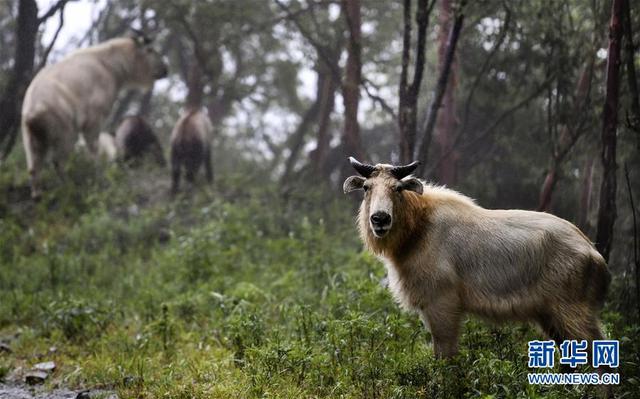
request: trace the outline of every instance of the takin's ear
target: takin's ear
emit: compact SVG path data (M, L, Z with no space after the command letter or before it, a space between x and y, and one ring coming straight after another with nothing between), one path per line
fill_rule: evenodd
M363 189L363 185L366 179L360 176L349 176L345 181L343 185L343 190L345 194L357 190Z
M415 178L411 178L405 179L400 181L398 187L402 190L406 190L416 192L416 193L421 195L423 192L424 188L423 184L419 179Z

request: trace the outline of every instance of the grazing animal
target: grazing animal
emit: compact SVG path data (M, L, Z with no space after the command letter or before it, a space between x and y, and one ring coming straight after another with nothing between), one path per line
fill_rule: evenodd
M172 179L172 194L178 193L181 173L181 168L185 168L185 174L186 180L190 183L194 183L196 175L201 165L204 164L206 178L210 184L213 180L213 174L211 160L211 141L213 133L213 126L206 112L203 109L195 108L185 110L185 111L176 124L171 135L171 157Z
M50 65L42 69L31 82L26 92L22 109L22 135L31 182L32 197L37 198L40 194L38 183L38 175L48 153L52 153L55 166L59 169L63 165L77 140L80 132L84 135L88 147L92 154L96 154L97 140L103 121L110 111L121 89L137 87L149 88L155 80L167 75L167 67L162 58L151 46L150 40L138 33L135 37L116 38L95 46L75 51L56 64Z
M357 190L365 190L357 221L361 237L367 248L381 259L387 268L390 291L403 308L417 312L433 337L434 354L438 357L451 357L457 353L460 322L465 312L497 321L513 320L534 321L552 339L559 343L566 339L603 339L598 316L607 292L610 276L606 263L588 239L576 226L551 214L520 210L489 210L476 205L473 200L452 190L427 184L410 175L417 166L417 162L405 166L367 165L350 158L350 162L360 175L347 178L343 187L345 193Z
M140 116L127 116L121 122L115 134L115 141L122 158L126 163L135 164L142 160L146 154L151 154L159 166L163 167L167 165L160 142L149 124Z

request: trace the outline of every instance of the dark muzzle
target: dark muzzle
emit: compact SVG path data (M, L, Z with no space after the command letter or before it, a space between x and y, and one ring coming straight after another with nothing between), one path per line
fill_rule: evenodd
M377 212L372 215L371 215L370 219L371 223L374 228L384 228L388 226L391 222L391 217L388 213L384 212Z

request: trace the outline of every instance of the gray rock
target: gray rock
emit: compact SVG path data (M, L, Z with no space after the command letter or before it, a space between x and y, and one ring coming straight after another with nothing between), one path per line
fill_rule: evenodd
M47 379L49 375L47 372L34 370L26 373L24 377L24 381L28 384L31 385L35 385L44 383L46 379Z
M89 390L74 391L62 388L49 391L44 389L44 387L31 387L20 384L18 385L8 385L0 383L0 399L119 399L115 393L99 389Z
M39 363L34 366L34 369L38 371L43 371L48 373L52 373L56 368L56 364L52 361L49 361L45 362Z

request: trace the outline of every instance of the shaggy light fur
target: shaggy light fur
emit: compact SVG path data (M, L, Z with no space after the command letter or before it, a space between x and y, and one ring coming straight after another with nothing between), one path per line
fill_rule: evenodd
M421 194L408 190L397 190L398 180L388 173L390 165L376 165L377 170L364 183L368 188L359 210L358 225L361 237L367 248L383 261L388 271L389 287L398 303L407 310L417 312L432 335L435 354L440 358L456 355L460 322L464 314L469 313L497 321L513 320L532 321L538 324L549 337L559 342L565 339L603 339L598 314L605 298L610 277L605 261L592 244L572 223L546 213L517 210L488 210L479 206L471 199L450 189L424 184ZM380 238L373 234L369 221L372 203L379 201L382 196L392 202L393 220L389 233ZM406 177L404 181L416 178Z
M95 154L97 149L97 139L104 120L109 113L119 92L125 87L150 87L155 80L166 75L167 70L161 56L141 41L133 38L117 38L92 47L75 51L58 63L43 68L35 77L27 89L22 108L22 134L28 169L31 177L32 194L35 198L40 194L37 177L47 155L50 151L57 168L65 162L80 134L83 134L90 151Z

